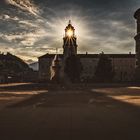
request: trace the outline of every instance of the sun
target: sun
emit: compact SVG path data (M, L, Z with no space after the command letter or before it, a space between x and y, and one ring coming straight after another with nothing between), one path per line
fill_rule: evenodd
M72 37L74 32L72 31L74 30L69 29L67 32L67 36L70 37Z

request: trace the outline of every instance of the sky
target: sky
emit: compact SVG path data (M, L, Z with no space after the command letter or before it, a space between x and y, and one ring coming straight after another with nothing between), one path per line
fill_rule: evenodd
M78 53L84 53L88 52L89 54L94 53L99 53L103 51L105 53L128 53L130 52L135 53L135 46L134 37L136 33L136 22L133 17L134 13L140 6L140 0L73 0L69 1L65 0L0 0L0 52L9 52L18 56L27 62L30 63L37 60L37 56L38 57L47 53L56 53L56 49L57 47L58 53L62 53L63 51L62 47L63 41L64 30L67 25L69 20L71 20L74 27L75 27L77 39L78 49Z

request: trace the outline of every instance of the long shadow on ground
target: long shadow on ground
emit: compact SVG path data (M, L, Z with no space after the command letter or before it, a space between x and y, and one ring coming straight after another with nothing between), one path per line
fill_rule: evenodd
M41 119L41 116L33 121L33 122L38 125L30 128L29 126L25 128L24 131L27 131L29 127L33 135L36 131L36 134L30 138L34 140L41 139L45 139L54 140L58 139L65 140L120 140L138 140L140 136L139 132L140 128L140 107L114 99L106 94L98 92L93 92L89 89L73 90L61 90L50 90L46 92L40 94L34 95L24 100L6 107L12 110L16 109L25 108L33 108L31 107L37 108L30 114L36 115L38 110L43 109L44 116L49 109L49 114L45 119L49 121L44 121L41 125L38 123L38 119ZM19 138L19 134L15 135L15 140ZM39 126L39 131L33 130ZM20 125L17 126L20 127Z

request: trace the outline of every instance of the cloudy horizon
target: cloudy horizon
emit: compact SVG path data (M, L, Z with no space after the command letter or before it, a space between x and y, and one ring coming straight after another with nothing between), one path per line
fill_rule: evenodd
M27 62L36 61L38 57L46 53L55 53L57 48L59 53L62 53L63 36L65 27L67 26L69 20L71 20L73 25L76 30L76 34L78 42L78 53L83 53L87 52L92 53L99 53L103 51L106 53L128 53L130 52L135 53L135 46L134 37L136 32L135 21L133 17L134 12L140 7L140 2L137 0L123 0L119 1L113 0L91 0L87 1L79 0L71 0L69 3L65 0L47 0L49 1L41 0L2 0L0 3L0 52L10 52L18 56Z

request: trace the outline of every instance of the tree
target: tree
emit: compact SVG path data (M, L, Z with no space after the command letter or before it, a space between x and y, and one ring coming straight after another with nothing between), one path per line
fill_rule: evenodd
M99 59L95 73L95 77L96 81L103 82L109 82L113 80L114 75L114 71L112 66L111 59L109 59L109 57L103 53L101 54L100 55Z
M80 58L74 55L73 55L69 57L68 57L65 62L64 72L65 72L68 77L72 82L79 81L80 81L80 77L83 67L82 69L82 65L80 61Z

